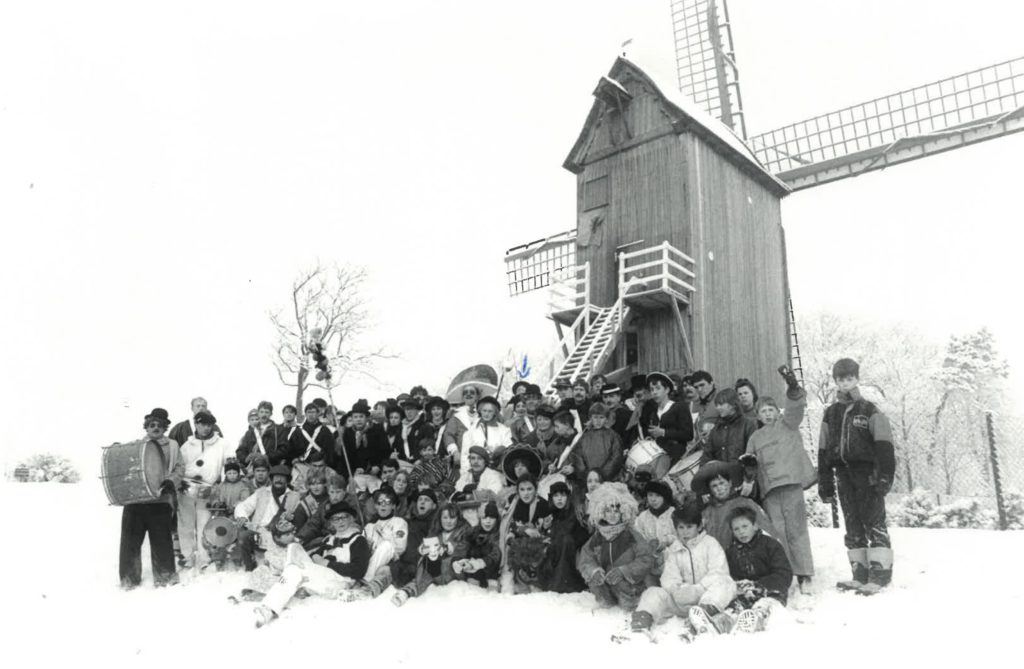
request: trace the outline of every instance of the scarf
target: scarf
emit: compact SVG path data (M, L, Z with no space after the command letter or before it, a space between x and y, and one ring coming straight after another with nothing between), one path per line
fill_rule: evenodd
M626 523L622 522L614 525L605 523L604 521L600 521L596 527L597 530L606 541L612 541L622 533L626 528Z

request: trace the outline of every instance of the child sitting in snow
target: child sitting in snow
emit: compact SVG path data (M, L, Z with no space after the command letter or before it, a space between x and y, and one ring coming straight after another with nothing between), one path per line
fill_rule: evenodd
M677 535L673 517L672 493L670 488L664 481L650 481L645 486L644 491L647 508L639 514L635 522L635 529L648 541L656 559L655 567L647 578L647 586L656 586L664 563L664 550L677 541Z
M501 559L501 552L499 542L499 526L500 514L496 503L492 501L483 506L478 526L470 528L467 537L466 557L453 561L453 569L459 577L465 580L478 583L481 587L497 590Z
M660 578L660 587L651 587L644 591L631 622L634 631L643 631L673 616L689 618L691 608L702 607L705 613L713 616L723 612L736 593L736 586L730 575L725 552L715 539L704 532L700 504L694 501L671 513L676 536L664 552L664 568Z
M256 626L261 627L279 616L300 587L310 594L336 599L343 591L352 589L365 576L370 557L369 544L360 532L356 519L356 511L344 501L330 506L326 512L333 532L312 556L308 555L299 542L294 542L288 545L285 563L279 580L268 591L261 604L255 608Z
M387 487L381 487L373 494L373 500L376 510L376 519L365 526L364 533L373 552L367 572L372 579L381 568L386 568L405 551L408 537L408 525L406 520L394 514L397 500L394 491Z
M300 504L306 509L307 518L311 518L317 515L323 505L328 502L327 483L328 477L323 467L319 469L311 469L307 475L306 482L306 493L302 496Z
M635 609L643 590L646 576L654 568L655 558L648 541L631 526L638 513L638 505L624 483L603 483L589 495L588 514L597 531L582 548L577 559L577 568L601 607L620 606L628 610Z
M580 592L585 589L585 584L576 568L576 557L579 549L591 537L588 529L581 520L573 502L570 488L564 481L557 481L550 486L548 493L549 504L551 508L551 520L546 532L548 538L547 557L551 568L551 572L544 587L546 591L562 593Z
M241 468L237 460L228 459L224 466L224 480L214 485L207 506L211 509L215 507L224 509L229 517L233 514L236 505L251 495L253 491L251 484L246 480L241 478Z
M411 598L421 595L431 585L445 585L456 579L457 575L453 568L453 560L447 555L445 546L440 536L436 534L431 534L423 540L420 549L421 557L417 567L417 572L414 580L396 592L391 601L396 606L402 606Z
M734 539L726 551L730 574L737 582L738 595L728 607L735 616L736 631L751 632L764 629L769 617L785 607L789 590L793 577L793 571L782 544L775 538L767 535L759 528L757 515L751 508L741 507L732 511L729 518Z
M738 463L729 463L718 461L710 461L701 467L691 483L692 490L699 496L709 496L709 501L703 512L704 529L723 546L729 546L732 541L733 535L729 519L732 512L738 508L748 508L755 514L758 526L770 535L777 536L776 530L761 507L752 500L738 494L743 476L742 466Z
M446 504L440 507L434 519L430 534L439 536L445 548L446 555L453 560L460 560L466 557L468 546L468 534L470 526L458 507L453 504Z

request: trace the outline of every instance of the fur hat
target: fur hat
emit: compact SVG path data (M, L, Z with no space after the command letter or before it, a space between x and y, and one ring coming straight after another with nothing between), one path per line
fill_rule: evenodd
M232 470L238 472L242 471L240 465L236 459L232 458L226 460L223 468L225 472Z
M739 464L713 460L708 462L699 469L691 482L691 490L699 495L710 494L709 485L711 481L720 476L729 479L731 486L736 487L741 484L743 477L743 469Z
M654 480L647 483L644 489L645 494L653 493L662 497L666 504L671 504L673 500L673 497L671 489L664 481L658 480Z
M426 496L433 502L435 506L438 504L438 499L436 493L432 490L430 488L421 490L416 494L415 501L418 502L419 498Z
M204 410L196 413L193 419L196 424L216 425L216 418L209 412Z
M450 409L450 403L443 398L439 397L431 397L426 400L425 409L429 414L435 406L441 407L443 409L443 413L446 414Z
M638 504L626 485L620 482L604 482L588 495L588 503L587 512L592 524L596 524L602 517L605 510L610 507L617 506L621 512L623 522L628 523L634 520L638 514Z

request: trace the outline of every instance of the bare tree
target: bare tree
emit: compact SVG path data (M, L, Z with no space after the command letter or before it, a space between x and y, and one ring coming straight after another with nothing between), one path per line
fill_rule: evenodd
M393 357L381 347L364 347L362 339L371 326L361 290L366 277L364 268L332 264L324 267L319 261L314 266L301 272L292 285L289 307L268 313L276 332L273 348L273 360L282 384L296 388L295 405L301 412L304 391L311 386L333 390L350 372L374 379L371 372L376 360ZM332 373L329 379L312 366L308 347L311 337L320 341L330 361Z

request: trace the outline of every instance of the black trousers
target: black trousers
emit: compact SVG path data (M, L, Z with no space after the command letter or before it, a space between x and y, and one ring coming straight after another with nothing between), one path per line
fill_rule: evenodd
M886 523L885 496L875 489L875 476L873 464L854 464L836 467L839 500L842 508L845 524L845 544L848 549L875 547L892 547Z
M166 584L174 578L176 570L172 538L172 509L169 504L162 502L131 504L123 506L121 530L119 567L120 578L123 585L139 585L141 581L141 546L148 532L149 537L152 567L155 582L158 586Z

